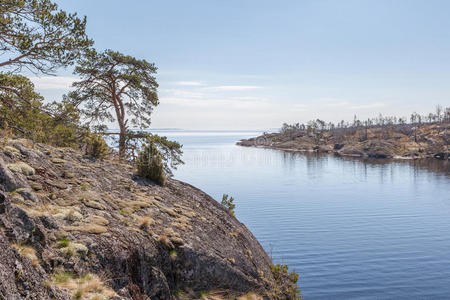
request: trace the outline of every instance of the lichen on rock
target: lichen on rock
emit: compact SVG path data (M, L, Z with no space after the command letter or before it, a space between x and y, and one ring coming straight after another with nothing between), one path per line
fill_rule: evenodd
M71 299L91 286L85 282L94 282L103 291L118 299L136 299L140 297L155 299L176 299L177 290L196 295L201 291L224 291L231 298L250 293L263 294L267 284L265 279L261 277L261 270L270 271L271 260L251 233L210 196L188 184L169 178L164 186L155 185L147 179L137 176L136 170L125 164L107 160L94 160L70 149L55 148L37 143L30 147L23 140L19 146L22 160L20 164L4 152L0 152L0 207L0 248L0 268L5 271L0 273L0 298L13 299L27 298L42 299ZM95 296L94 290L82 294ZM229 233L238 232L239 239Z

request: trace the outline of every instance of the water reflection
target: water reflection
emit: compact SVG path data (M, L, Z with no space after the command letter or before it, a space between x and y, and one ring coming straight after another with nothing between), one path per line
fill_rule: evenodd
M271 253L276 262L284 262L301 274L300 284L306 299L401 299L407 297L417 299L446 299L450 293L450 200L449 192L450 171L448 162L431 159L413 160L381 160L352 158L313 153L290 153L274 150L240 147L233 145L242 136L195 136L191 140L187 134L178 139L185 145L184 164L175 174L177 178L188 182L204 190L216 199L220 199L223 193L230 193L236 200L236 215L240 221L247 225L267 251Z
M385 173L389 171L393 175L392 171L395 167L404 166L409 166L417 174L423 171L426 171L441 174L450 177L450 161L429 158L412 160L408 159L380 159L368 158L348 157L336 155L310 152L282 152L283 161L285 162L285 166L289 168L295 167L294 161L297 159L305 159L307 167L315 173L322 171L329 158L340 160L346 163L346 167L352 166L355 168L363 167L365 176L367 176L367 167L373 167L380 171L380 178L385 177ZM277 150L268 150L271 151L279 151Z

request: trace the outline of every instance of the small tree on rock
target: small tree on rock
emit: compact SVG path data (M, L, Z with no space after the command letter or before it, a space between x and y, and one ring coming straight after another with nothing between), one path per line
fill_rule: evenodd
M223 195L222 199L221 204L226 207L229 213L230 214L234 216L234 209L236 205L233 203L234 199L233 197L229 197L228 194L223 194Z

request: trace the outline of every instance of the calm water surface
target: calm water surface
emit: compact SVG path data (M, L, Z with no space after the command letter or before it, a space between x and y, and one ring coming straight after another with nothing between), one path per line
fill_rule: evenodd
M437 161L368 161L338 158L331 155L291 154L273 150L235 146L235 141L256 135L260 132L166 132L159 132L184 143L184 159L186 163L175 172L175 177L199 187L219 200L224 192L236 197L236 217L251 230L275 262L285 263L300 274L300 285L305 299L450 299L450 165Z

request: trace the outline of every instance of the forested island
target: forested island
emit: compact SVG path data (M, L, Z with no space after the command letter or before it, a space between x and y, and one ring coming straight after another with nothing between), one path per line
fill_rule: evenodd
M242 140L236 144L243 146L263 147L288 151L304 151L326 153L334 153L338 155L346 156L376 158L400 158L404 159L433 158L445 160L449 160L450 128L450 107L444 108L438 106L435 113L430 113L426 116L415 113L411 114L410 118L385 117L381 115L379 117L362 121L355 116L353 123L342 121L337 124L320 120L314 120L304 124L284 124L278 133L265 133L258 137Z

